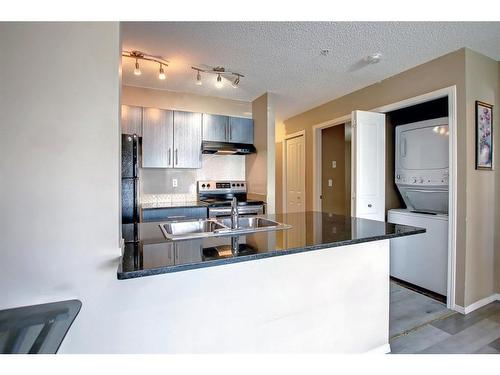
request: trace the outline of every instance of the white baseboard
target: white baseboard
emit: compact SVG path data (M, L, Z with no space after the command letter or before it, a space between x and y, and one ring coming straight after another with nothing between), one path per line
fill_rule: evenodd
M391 352L391 349L389 343L387 343L385 344L365 352L365 354L387 354Z
M500 294L497 293L485 298L465 307L464 307L457 305L454 306L454 310L462 314L467 314L476 310L494 301L499 300L500 302Z

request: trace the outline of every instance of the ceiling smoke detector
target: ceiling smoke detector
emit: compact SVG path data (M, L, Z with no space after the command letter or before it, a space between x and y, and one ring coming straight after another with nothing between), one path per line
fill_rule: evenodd
M374 64L379 63L382 57L382 54L380 53L374 53L365 57L365 61L371 64Z

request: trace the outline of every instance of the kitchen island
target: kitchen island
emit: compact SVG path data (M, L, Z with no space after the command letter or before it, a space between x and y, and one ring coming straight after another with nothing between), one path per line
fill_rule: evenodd
M172 242L165 238L158 223L137 224L138 241L126 243L117 274L122 283L136 283L144 277L158 279L155 300L162 317L157 324L170 326L164 340L164 351L171 352L346 352L388 351L389 326L389 239L404 236L424 233L425 229L316 212L290 214L265 215L270 219L291 225L291 229L247 234L239 238L241 250L236 256L225 250L231 242L231 237L214 237Z

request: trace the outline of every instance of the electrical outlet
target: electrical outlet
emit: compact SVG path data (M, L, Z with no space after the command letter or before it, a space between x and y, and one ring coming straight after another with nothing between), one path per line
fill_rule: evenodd
M332 161L332 168L336 168L336 161Z
M178 186L178 182L177 179L172 179L172 183L173 187L177 187Z
M331 187L333 186L333 180L332 179L328 179L328 186Z

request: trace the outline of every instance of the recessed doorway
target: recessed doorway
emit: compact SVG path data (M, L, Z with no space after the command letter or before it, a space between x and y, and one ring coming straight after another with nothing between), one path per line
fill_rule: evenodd
M351 210L350 196L351 192L351 147L350 128L344 123L329 127L321 130L321 145L322 149L321 156L321 211L323 212L350 216Z

